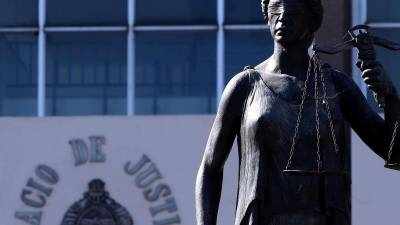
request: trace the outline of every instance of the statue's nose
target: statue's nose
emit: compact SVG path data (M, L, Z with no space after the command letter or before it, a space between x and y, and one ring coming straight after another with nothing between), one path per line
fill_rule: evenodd
M290 27L294 25L294 20L293 15L291 15L288 13L283 12L280 16L279 15L278 22L279 22L285 27Z
M289 22L289 15L287 11L288 10L283 10L278 19L278 21L283 22Z

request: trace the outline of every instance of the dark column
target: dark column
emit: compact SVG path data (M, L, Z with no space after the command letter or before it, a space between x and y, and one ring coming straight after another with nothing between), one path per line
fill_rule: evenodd
M334 45L339 42L343 40L342 38L343 36L351 26L351 1L347 0L322 0L324 8L324 18L323 23L319 31L317 32L316 39L317 44L324 46L328 45L329 46ZM350 50L336 55L325 55L321 54L321 58L323 62L329 62L333 67L350 75L351 73L351 54Z

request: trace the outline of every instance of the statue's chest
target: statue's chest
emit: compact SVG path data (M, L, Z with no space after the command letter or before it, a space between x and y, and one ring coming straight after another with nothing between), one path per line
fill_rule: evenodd
M302 100L304 83L283 82L279 83L265 83L262 81L255 85L247 104L246 115L246 123L247 129L252 130L256 137L266 137L271 140L285 143L290 142L296 128L298 126L298 138L306 140L315 137L317 124L319 125L318 130L322 138L331 136L330 121L334 124L340 123L343 119L340 108L338 94L336 93L332 84L326 84L326 92L327 96L326 101L323 97L324 93L322 87L317 87L319 97L315 98L315 88L310 85L307 89L305 101L302 104ZM338 130L334 127L335 134ZM301 108L301 116L299 114Z

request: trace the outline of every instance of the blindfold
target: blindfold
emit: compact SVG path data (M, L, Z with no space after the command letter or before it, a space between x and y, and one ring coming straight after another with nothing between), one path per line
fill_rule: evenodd
M284 11L287 13L306 13L307 11L307 6L304 2L292 3L287 3L278 2L274 3L270 3L268 6L268 12L275 13L283 13Z

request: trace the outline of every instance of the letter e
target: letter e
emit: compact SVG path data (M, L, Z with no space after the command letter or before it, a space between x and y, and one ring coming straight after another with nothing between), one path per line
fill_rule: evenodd
M90 161L93 162L105 162L106 158L106 156L104 152L102 152L102 146L106 143L105 138L104 136L91 136L90 138L89 136L91 153L91 157Z

